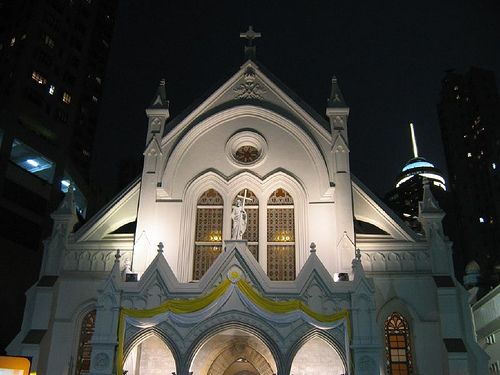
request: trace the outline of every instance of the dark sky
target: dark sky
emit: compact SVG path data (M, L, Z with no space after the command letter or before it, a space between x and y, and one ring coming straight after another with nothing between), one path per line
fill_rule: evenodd
M436 106L439 98L440 84L446 70L455 68L461 71L472 65L492 70L500 76L500 2L479 0L367 1L269 1L143 1L121 0L119 4L116 27L109 60L94 158L96 162L95 175L108 192L114 192L116 166L120 159L142 157L147 121L144 111L152 98L160 78L166 78L172 118L198 98L234 73L243 62L243 41L238 37L250 24L264 36L257 41L257 59L323 116L332 74L337 75L345 98L350 108L349 129L352 171L374 192L381 195L393 187L395 178L406 161L412 157L408 121L415 124L420 154L440 168L446 169L441 143Z

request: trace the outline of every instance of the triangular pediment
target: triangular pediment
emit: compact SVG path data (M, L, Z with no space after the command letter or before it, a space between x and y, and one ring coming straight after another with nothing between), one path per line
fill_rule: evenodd
M162 145L182 134L201 120L220 110L236 106L250 104L270 109L291 120L315 137L321 137L331 141L331 136L329 130L329 125L323 117L319 115L302 101L296 94L273 76L253 60L247 60L235 74L205 99L194 109L190 112L172 120L167 126L167 133L162 141Z

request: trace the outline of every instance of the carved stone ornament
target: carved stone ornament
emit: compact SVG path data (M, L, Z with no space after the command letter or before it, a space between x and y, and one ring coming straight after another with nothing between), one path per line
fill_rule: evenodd
M256 82L255 72L253 68L249 67L245 72L243 76L244 82L239 84L238 86L233 89L236 94L236 99L255 99L262 100L263 98L263 94L267 91L260 83Z
M98 353L94 358L94 369L99 370L103 370L107 368L110 362L109 357L106 353Z

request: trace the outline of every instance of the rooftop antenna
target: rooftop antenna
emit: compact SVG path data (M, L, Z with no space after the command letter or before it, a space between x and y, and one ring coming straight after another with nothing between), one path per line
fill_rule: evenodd
M418 151L415 134L414 127L413 123L410 123L410 127L411 133L412 142L414 158L417 158L418 156Z

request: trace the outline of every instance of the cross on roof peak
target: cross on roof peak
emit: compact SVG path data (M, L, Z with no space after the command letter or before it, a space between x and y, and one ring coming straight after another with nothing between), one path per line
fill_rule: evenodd
M245 47L245 57L248 59L255 59L256 51L256 47L252 44L254 39L262 37L262 34L259 32L255 32L252 25L250 25L247 31L243 33L240 33L240 38L244 38L247 39L247 44Z

